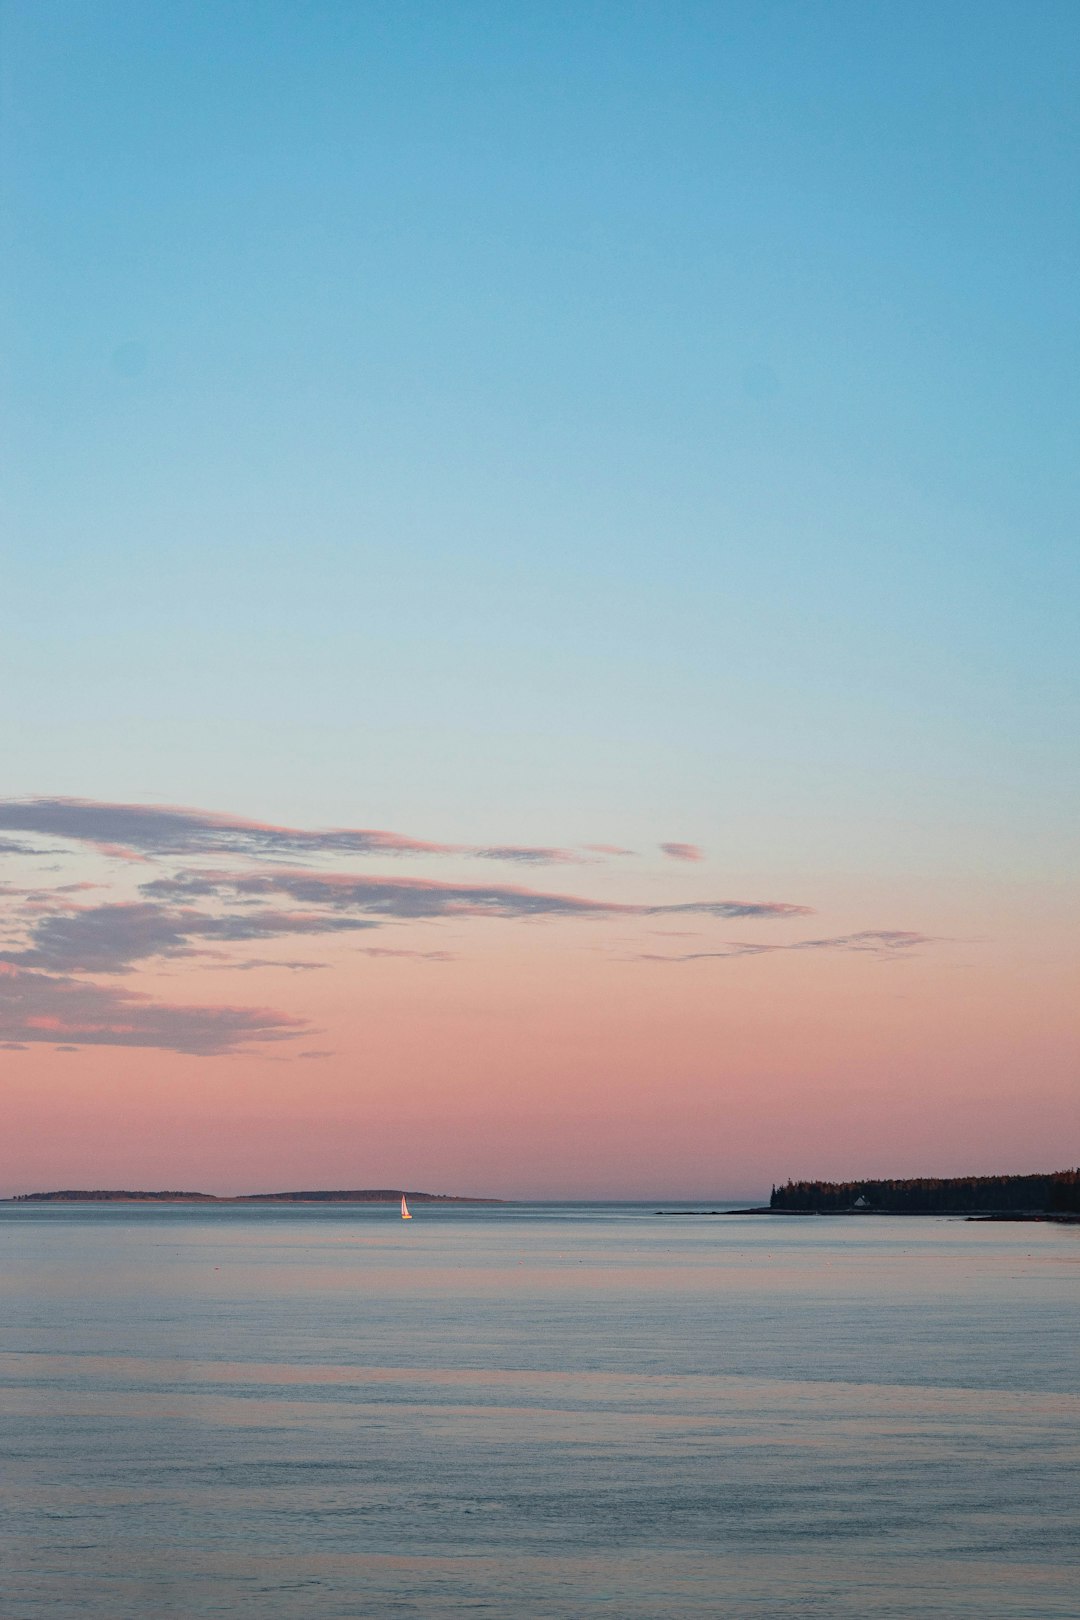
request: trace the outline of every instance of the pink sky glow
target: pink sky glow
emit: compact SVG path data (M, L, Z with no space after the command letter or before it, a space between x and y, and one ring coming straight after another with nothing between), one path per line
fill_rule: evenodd
M220 1192L311 1186L399 1185L504 1196L754 1197L789 1175L907 1174L1055 1167L1074 1116L1071 1059L1075 1032L1064 971L1045 960L1062 922L1049 903L1003 940L1007 906L998 895L873 890L839 879L828 896L768 889L695 856L595 854L575 884L523 881L513 854L476 880L477 849L401 839L387 873L387 845L343 849L329 836L192 812L180 829L169 811L98 805L80 821L57 820L49 807L7 805L1 825L35 841L34 852L8 856L0 947L0 1024L8 1125L0 1155L0 1190L7 1193L64 1185L182 1186ZM105 833L124 824L138 833L138 864L109 858ZM269 850L246 843L254 830L278 840ZM408 859L440 862L436 874L409 868Z

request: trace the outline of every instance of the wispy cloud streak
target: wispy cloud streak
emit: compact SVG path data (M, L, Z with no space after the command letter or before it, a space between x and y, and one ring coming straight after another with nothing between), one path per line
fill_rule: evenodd
M375 920L319 913L285 912L269 909L242 915L209 915L194 908L173 909L149 902L133 902L74 909L64 914L50 913L33 921L25 948L0 952L0 959L16 966L57 972L118 973L129 971L133 964L152 958L191 955L197 942L236 943L277 937L359 931L377 926Z
M657 962L680 963L714 959L724 959L771 954L778 952L837 951L871 954L885 958L895 958L937 941L936 937L916 932L897 930L865 930L851 934L785 943L729 942L722 949L681 953L639 953L635 959Z
M141 887L146 896L171 900L258 898L285 895L298 904L360 913L373 918L391 917L401 920L482 916L523 919L545 917L644 917L693 914L725 918L777 919L811 914L810 908L788 902L724 899L655 905L600 900L506 884L484 885L446 883L435 880L317 872L301 869L279 868L230 873L202 870L150 881Z
M391 831L366 828L296 829L215 812L172 806L147 806L66 798L37 798L0 802L0 829L88 844L103 853L133 860L151 857L217 855L282 858L310 855L462 855L478 859L530 864L581 864L582 854L561 848L510 844L474 846L420 840Z
M311 1031L305 1020L272 1009L224 1006L171 1005L131 990L24 970L0 962L0 1036L6 1042L143 1047L201 1056L222 1055L256 1042L282 1042Z
M639 954L641 960L677 963L794 951L846 951L897 959L930 942L930 936L899 930L871 930L790 942L731 941L710 950L708 925L712 920L782 923L812 915L811 907L786 901L711 897L664 903L602 898L514 881L453 882L407 874L340 869L343 857L451 854L525 866L587 863L589 856L630 854L617 845L581 846L578 854L552 846L443 844L370 829L307 831L203 811L70 799L0 801L0 852L27 852L16 833L123 856L130 865L105 887L85 880L0 889L0 1043L143 1046L201 1056L287 1041L308 1028L304 1020L276 1010L225 1005L172 1005L112 981L154 963L184 962L244 972L275 968L299 974L327 967L326 963L274 958L236 948L270 941L356 935L389 928L388 943L353 943L348 956L439 962L453 961L455 953L438 948L438 928L417 939L403 925L484 920L515 924L671 920L670 939L701 937L702 949ZM673 860L692 863L704 858L696 845L667 842L659 847Z

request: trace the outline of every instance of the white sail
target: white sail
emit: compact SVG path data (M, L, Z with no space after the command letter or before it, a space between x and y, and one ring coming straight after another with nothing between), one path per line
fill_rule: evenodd
M413 1219L408 1208L405 1196L403 1192L401 1199L401 1218L405 1220Z

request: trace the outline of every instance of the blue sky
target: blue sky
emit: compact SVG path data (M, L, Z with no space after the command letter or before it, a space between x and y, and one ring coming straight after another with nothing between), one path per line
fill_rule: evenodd
M557 3L0 0L3 476L0 972L5 1117L0 1186L414 1186L598 1196L757 1194L785 1177L1051 1169L1076 1131L1077 339L1080 10L1072 3Z
M164 799L312 823L383 823L438 837L585 837L727 839L755 869L841 864L948 872L958 846L1020 876L1056 865L1071 812L1075 610L1077 10L1065 5L128 5L5 4L8 403L17 470L8 478L5 637L14 704L5 752L11 790Z

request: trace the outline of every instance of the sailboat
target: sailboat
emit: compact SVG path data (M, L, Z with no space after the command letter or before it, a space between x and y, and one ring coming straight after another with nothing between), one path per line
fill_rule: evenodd
M405 1194L403 1193L401 1197L401 1218L404 1220L410 1220L412 1217L407 1205Z

